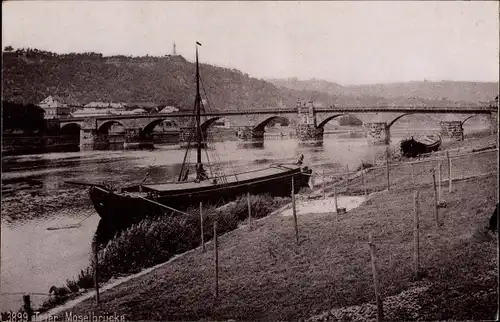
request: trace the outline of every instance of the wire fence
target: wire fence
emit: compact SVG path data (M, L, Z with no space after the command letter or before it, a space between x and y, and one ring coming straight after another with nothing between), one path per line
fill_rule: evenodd
M356 171L313 173L313 186L322 190L324 181L324 188L326 195L331 195L335 187L337 194L344 194L359 195L383 190L396 186L400 189L432 184L432 176L430 172L434 171L438 182L443 185L449 185L450 176L452 181L459 181L478 176L496 173L498 169L497 160L490 157L498 153L498 149L492 149L476 151L470 150L460 154L458 149L451 152L443 151L432 155L424 159L407 162L395 162L387 161L383 164Z

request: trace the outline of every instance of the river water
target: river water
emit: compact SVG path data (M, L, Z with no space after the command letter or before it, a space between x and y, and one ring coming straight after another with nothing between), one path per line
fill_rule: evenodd
M91 242L100 220L89 201L87 188L66 184L65 180L77 180L91 182L108 181L115 184L138 183L148 174L146 182L157 182L177 178L185 152L175 146L161 146L151 150L99 151L29 155L5 157L2 161L2 190L0 310L17 309L22 305L22 295L4 293L47 293L51 285L62 286L66 280L77 276L80 270L90 264ZM214 143L215 150L224 168L240 171L245 169L261 167L271 163L295 161L303 153L305 164L319 171L323 169L345 171L346 166L353 170L363 161L372 161L376 154L383 154L385 146L369 146L365 138L351 138L347 136L327 135L322 147L303 147L295 139L266 140L264 148L247 149L239 148L236 142ZM82 220L80 228L52 230L47 229L76 223ZM35 306L41 304L47 297L42 295L31 295ZM195 152L190 157L195 161ZM399 141L393 137L393 142Z

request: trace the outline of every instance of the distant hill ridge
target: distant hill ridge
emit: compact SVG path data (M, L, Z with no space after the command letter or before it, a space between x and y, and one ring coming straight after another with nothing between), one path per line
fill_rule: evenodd
M18 50L3 53L2 75L4 80L2 100L23 103L37 103L49 95L56 95L84 104L94 101L133 102L144 101L176 106L182 109L192 109L194 102L195 88L195 65L181 56L145 57L112 56L106 57L96 53L66 54L62 55L34 50ZM212 108L225 109L260 108L271 106L294 104L297 98L295 91L280 89L268 82L251 77L237 70L217 67L205 64L200 64L203 86ZM329 95L323 95L327 101ZM206 98L203 90L201 95Z
M380 97L386 99L402 98L411 99L461 101L475 103L492 101L499 91L497 82L480 82L458 81L442 81L438 82L424 81L419 81L379 84L355 85L344 86L337 83L314 79L308 80L300 80L296 78L288 79L271 79L267 80L277 86L294 90L317 91L336 96L353 96L357 97L366 96Z
M49 95L56 95L83 105L92 101L115 102L149 102L177 107L183 110L191 110L194 104L195 84L195 64L178 55L157 57L153 56L134 57L119 55L107 57L97 53L81 53L59 54L33 49L6 49L2 55L3 92L2 100L20 103L38 103ZM444 97L450 90L456 94L452 97L465 98L464 92L477 92L468 102L475 102L479 99L490 100L495 96L498 87L477 83L477 91L471 91L472 85L468 85L464 88L446 85L433 95L428 95L425 87L413 92L416 98L408 97L408 85L364 85L349 87L323 81L274 80L268 81L251 77L238 70L201 64L202 86L202 97L209 100L211 109L225 110L230 109L255 109L271 107L294 107L298 98L314 101L317 106L344 105L409 105L416 104L445 106L456 105L451 96L444 100L437 101L435 97ZM421 92L424 97L419 97Z

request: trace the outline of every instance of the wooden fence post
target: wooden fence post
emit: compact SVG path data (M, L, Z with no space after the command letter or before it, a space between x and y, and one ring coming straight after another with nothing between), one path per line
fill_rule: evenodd
M369 233L369 242L371 261L372 270L374 282L374 287L376 300L377 312L377 321L382 321L383 319L383 305L382 300L380 296L379 283L377 267L376 262L376 247L374 243L373 242L372 233Z
M390 173L389 166L389 151L390 150L386 149L386 167L387 183L387 190L390 190L390 176L389 171Z
M335 211L336 217L336 221L338 221L338 203L337 198L336 185L334 185L333 188L334 195Z
M326 199L325 183L325 171L323 168L322 173L322 187L323 195L323 199Z
M23 306L24 310L27 314L27 321L32 321L32 318L33 310L31 306L30 295L23 295ZM15 316L10 318L14 318L13 320L15 321ZM22 319L17 319L20 321L22 321Z
M219 270L218 263L219 265L218 254L218 247L217 226L217 221L216 219L213 223L214 244L214 260L215 280L215 298L218 298L219 292Z
M362 169L361 172L362 185L363 185L364 193L365 197L367 195L367 191L366 184L364 176L365 169Z
M442 180L442 164L440 160L438 163L438 176L437 174L438 182L438 205L439 205L442 199L441 178Z
M448 168L448 172L449 188L449 193L453 192L452 191L452 185L451 168L451 159L449 153L449 151L447 151L446 156L447 154Z
M297 220L296 205L295 193L294 188L294 176L292 176L292 180L291 184L292 188L291 190L292 204L292 209L294 221L294 226L296 239L296 243L298 246L299 242L299 237Z
M253 229L252 228L252 224L251 209L250 193L248 190L247 195L247 202L248 214L249 230Z
M439 227L439 223L438 204L438 197L437 192L436 181L435 170L433 169L431 169L433 179L434 197L434 203L435 213L436 225L437 229Z
M99 292L98 273L98 244L96 239L94 243L95 244L94 249L94 257L95 263L94 274L95 294L96 305L99 305Z
M202 202L199 203L200 222L201 234L201 238L202 252L205 252L206 250L204 240L204 226Z
M346 196L348 192L348 191L349 171L348 165L346 165L346 173L345 180Z
M413 163L409 164L411 165L411 169L412 181L412 185L415 186L415 182L414 171L414 165Z
M414 269L415 279L418 280L419 278L419 190L415 190L414 193L414 224L413 228L414 246Z

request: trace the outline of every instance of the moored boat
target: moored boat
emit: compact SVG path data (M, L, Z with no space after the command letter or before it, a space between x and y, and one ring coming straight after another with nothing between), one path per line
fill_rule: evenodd
M424 136L416 139L412 136L410 139L406 139L401 142L400 146L402 155L410 158L415 157L421 154L429 153L434 151L438 151L441 145L441 137L438 135L432 135L428 136Z
M291 192L292 180L294 184L294 193L298 192L301 188L308 185L311 170L299 165L285 165L281 164L257 170L239 173L226 178L225 182L217 182L211 179L200 181L173 182L169 183L136 185L116 190L108 187L100 186L91 186L90 191L90 197L99 216L104 219L114 221L117 225L125 227L137 222L149 215L160 215L171 212L169 207L182 210L190 206L195 206L202 202L206 204L222 204L233 200L239 196L248 192L252 194L269 194L273 196L289 196Z

